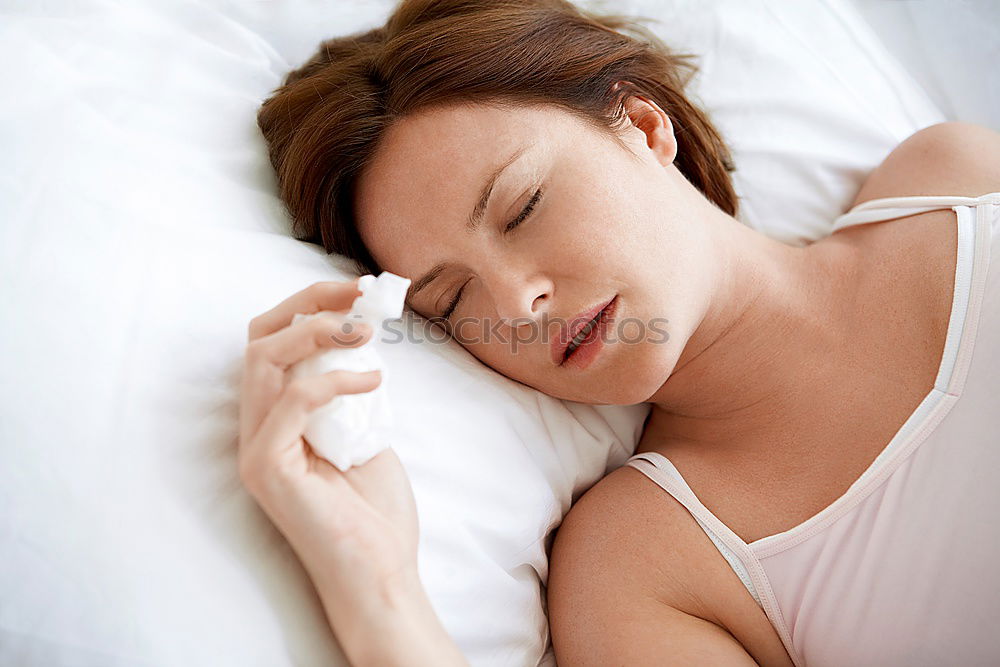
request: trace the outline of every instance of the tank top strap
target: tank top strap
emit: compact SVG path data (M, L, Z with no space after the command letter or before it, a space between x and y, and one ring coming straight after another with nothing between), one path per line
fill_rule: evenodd
M749 551L744 542L719 520L702 504L676 468L665 456L656 452L644 452L633 456L625 463L643 473L667 492L688 510L725 558L755 600L760 606L761 600L746 564L738 552Z
M656 452L644 452L631 456L624 464L640 471L685 507L720 552L756 602L763 610L778 634L789 655L796 656L797 652L791 640L791 635L760 561L747 544L702 504L676 468L668 458Z
M847 226L888 220L941 209L954 209L958 207L973 207L983 203L1000 204L1000 192L993 192L977 197L955 196L910 196L874 199L861 203L834 220L831 233Z

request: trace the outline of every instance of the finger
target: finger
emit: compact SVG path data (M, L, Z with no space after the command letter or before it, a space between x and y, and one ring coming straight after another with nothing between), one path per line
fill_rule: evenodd
M285 387L274 406L265 417L259 429L242 455L266 465L273 465L279 461L294 447L305 429L308 415L312 411L324 405L339 395L363 393L374 390L381 382L381 372L377 370L360 373L341 369L324 374L295 379Z
M298 322L277 332L250 342L246 347L242 395L241 433L248 437L257 430L265 415L278 398L284 384L284 373L288 367L320 350L338 347L357 347L371 338L371 326L360 322L347 322L345 317L332 313L324 313L317 317ZM350 324L350 333L346 333L345 324Z
M276 332L288 326L296 313L313 313L325 310L340 311L348 310L356 297L360 296L361 292L357 287L358 278L348 281L329 281L317 282L287 298L276 306L251 320L248 330L248 339L253 340Z
M266 363L284 369L321 350L336 347L358 347L371 339L372 327L362 321L350 320L343 314L325 312L316 317L299 321L274 333L251 341L246 348L247 364Z

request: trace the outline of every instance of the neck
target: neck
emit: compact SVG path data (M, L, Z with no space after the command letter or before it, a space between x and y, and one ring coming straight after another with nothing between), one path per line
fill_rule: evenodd
M845 297L857 281L859 257L856 247L835 236L803 248L783 244L747 227L714 207L708 214L710 242L718 262L707 311L688 340L669 378L650 399L659 433L670 440L698 446L745 446L787 433L795 418L801 420L824 391L837 391L837 364L850 355L850 302Z

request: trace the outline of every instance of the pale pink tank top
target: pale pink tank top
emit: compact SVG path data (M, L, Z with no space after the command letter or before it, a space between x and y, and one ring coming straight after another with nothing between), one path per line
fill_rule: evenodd
M1000 253L1000 191L978 197L925 196L877 199L863 203L835 221L834 229L940 209L953 209L957 220L957 258L953 299L943 355L934 386L878 456L844 494L813 517L786 531L745 543L704 507L670 460L657 453L640 453L627 460L683 504L714 542L766 614L796 665L849 667L882 666L1000 665L1000 267L990 267L991 254Z

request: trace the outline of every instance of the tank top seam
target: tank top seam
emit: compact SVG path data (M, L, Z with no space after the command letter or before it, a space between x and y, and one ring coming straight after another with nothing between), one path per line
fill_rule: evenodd
M953 387L960 387L962 383L956 382L961 347L964 342L969 340L968 328L970 311L976 296L974 289L977 269L983 262L982 251L989 244L982 242L979 219L982 208L954 207L959 227L959 246L957 250L958 255L954 278L954 291L952 301L952 309L957 312L960 308L963 313L960 330L956 334L953 330L956 326L955 317L949 317L948 332L943 355L938 374L935 378L934 387L946 393L957 395ZM963 261L971 265L969 271L963 273L959 267ZM962 230L966 228L972 229L971 234L967 233L963 239Z
M645 452L631 456L624 464L639 471L679 502L700 525L698 513L704 514L710 525L715 524L714 530L719 538L727 545L749 574L754 590L746 589L762 609L796 667L803 664L791 640L791 634L762 565L745 542L703 505L678 471L679 478L674 484L670 484L670 474L652 459L660 457L669 463L668 458L656 452ZM649 473L644 467L636 464L641 460L664 477L667 485ZM670 490L669 486L679 486L680 494ZM725 560L730 560L722 553Z
M788 531L765 537L748 544L748 548L760 560L772 557L795 547L827 529L848 515L853 509L870 496L892 476L920 446L948 414L959 397L933 388L925 397L925 401L933 397L937 398L918 422L916 430L910 433L906 439L899 444L891 458L883 462L860 487L850 488L837 500L848 499L828 514L810 525L801 524L788 530L797 532L786 534ZM770 538L776 539L771 543Z
M958 351L948 390L951 395L959 396L965 385L970 368L973 355L978 339L980 320L989 272L992 262L991 252L992 238L991 221L1000 211L1000 199L975 206L975 215L970 225L975 231L975 246L973 250L972 267L970 278L971 283L968 289L968 300L966 308L966 320L962 335L963 341L968 340L970 344L961 346ZM956 391L952 393L952 387L957 387Z

